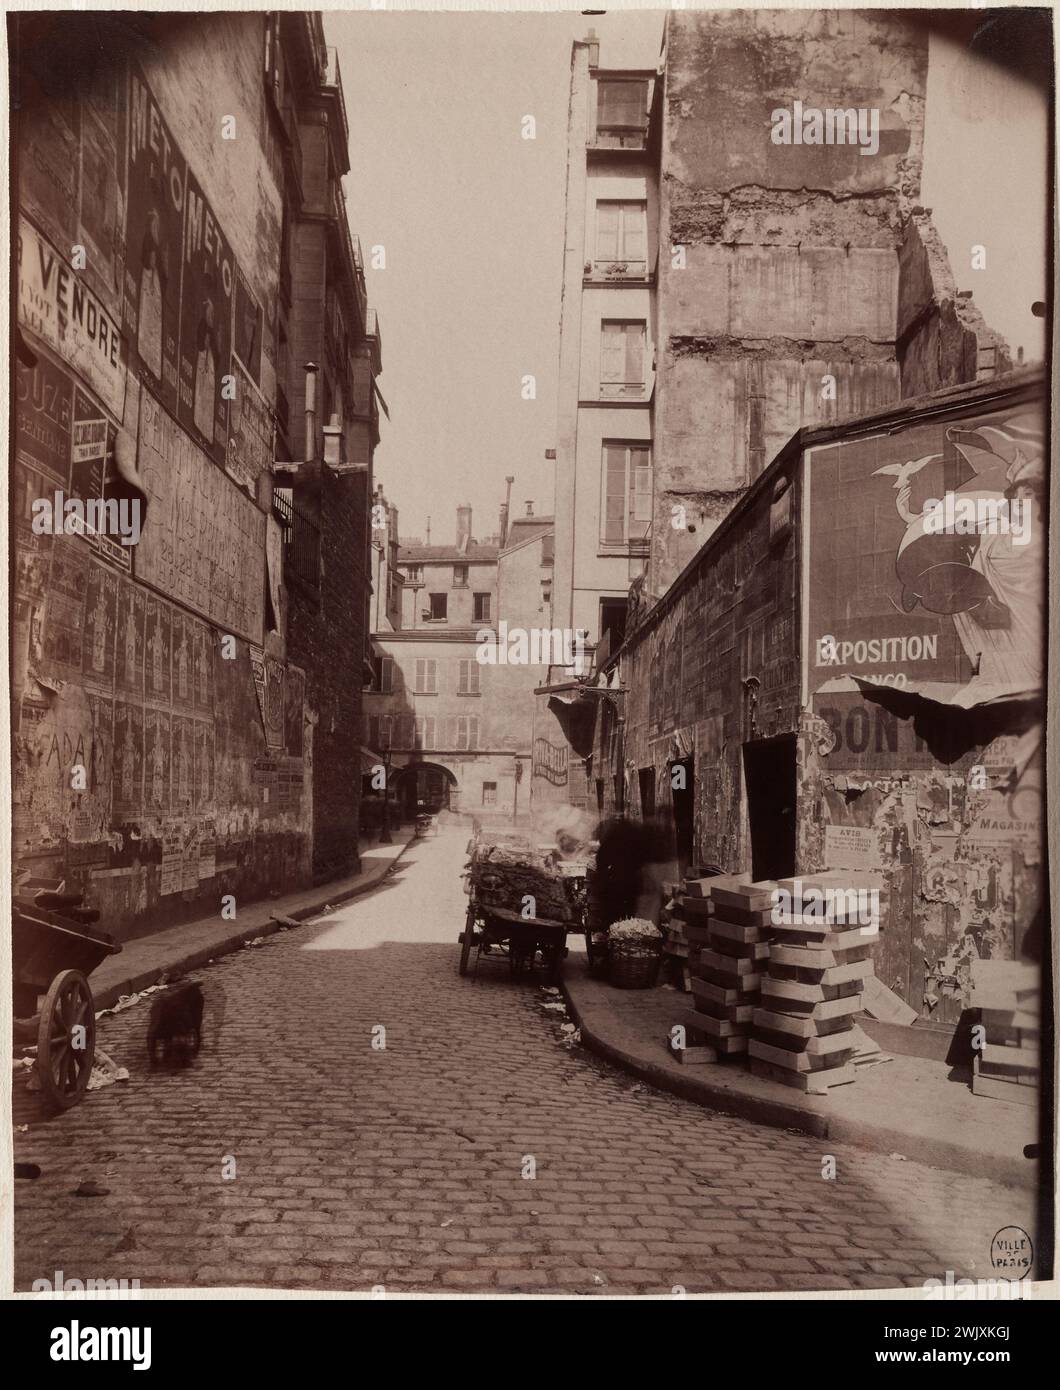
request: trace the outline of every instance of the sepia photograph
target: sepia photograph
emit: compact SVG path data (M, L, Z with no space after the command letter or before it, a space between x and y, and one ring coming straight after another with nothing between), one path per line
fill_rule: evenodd
M7 415L9 946L6 1297L48 1305L41 1360L174 1368L195 1349L150 1341L166 1300L565 1301L737 1300L755 1321L790 1303L781 1338L860 1303L877 1310L857 1361L1011 1361L1011 1303L1055 1299L1055 1000L1046 783L1055 17L1049 8L718 7L416 7L386 0L324 10L9 4L6 16L9 298ZM961 1341L936 1322L970 1299L981 1303Z

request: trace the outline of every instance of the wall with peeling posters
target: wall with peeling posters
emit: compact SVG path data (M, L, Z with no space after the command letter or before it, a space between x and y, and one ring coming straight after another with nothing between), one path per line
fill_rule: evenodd
M694 863L766 877L793 819L786 872L869 869L883 874L886 887L875 971L928 1022L953 1027L969 1003L971 963L977 958L1014 959L1025 950L1043 901L1044 845L1042 829L1046 438L1041 377L1030 372L909 401L892 411L795 436L628 639L618 661L622 694L600 704L592 762L608 811L618 805L617 773L631 813L643 813L646 784L657 807L670 808L673 766L693 758ZM933 528L928 503L954 497L948 529ZM620 711L617 749L609 705ZM1012 530L998 529L1005 501Z
M135 18L67 16L28 20L21 30L22 87L18 122L17 323L21 343L13 368L14 448L12 460L14 858L16 870L84 889L104 928L121 940L219 909L223 893L244 901L310 878L311 754L304 701L305 674L282 659L267 600L266 513L258 498L259 474L270 463L275 384L269 309L278 288L281 199L262 103L262 15L173 17L161 43L150 41ZM117 452L136 470L148 504L139 544L125 546L112 537L36 534L30 525L34 498L101 496L114 480ZM221 141L221 118L235 114L237 140ZM239 381L234 402L221 392L227 373Z

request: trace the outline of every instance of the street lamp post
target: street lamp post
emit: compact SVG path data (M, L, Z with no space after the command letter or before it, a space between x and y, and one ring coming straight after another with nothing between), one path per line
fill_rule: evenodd
M383 784L384 798L379 840L379 844L392 844L393 840L390 832L389 809L389 790L392 756L392 751L388 748L383 753L384 785Z

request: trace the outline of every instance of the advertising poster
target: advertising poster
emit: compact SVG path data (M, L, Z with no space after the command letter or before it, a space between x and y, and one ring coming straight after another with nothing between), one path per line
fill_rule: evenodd
M256 497L257 480L262 471L271 465L273 445L273 426L272 415L264 398L239 361L233 359L232 368L235 379L235 399L229 402L229 433L225 471L252 497Z
M235 285L235 264L232 251L197 180L189 169L187 178L182 272L178 420L197 438L205 452L223 467L226 463L229 401L223 395L223 377L231 371L232 331Z
M242 271L237 266L234 317L233 351L254 383L261 387L261 363L263 339L263 313L259 303Z
M124 269L125 225L124 168L125 153L126 83L124 63L99 64L90 86L85 89L81 104L80 137L80 241L86 250L86 270L94 275L97 291L116 315L121 315Z
M892 686L962 707L1041 688L1045 561L1045 434L1040 408L1029 406L999 414L925 423L910 430L811 450L807 458L808 625L804 669L813 706L836 705L836 695L859 696L858 680ZM859 727L852 732L861 749L889 753L890 730Z
M17 461L29 466L64 489L69 481L71 451L71 423L73 400L73 387L69 377L42 353L38 353L36 365L32 369L16 358L15 451Z
M124 303L124 323L130 357L168 410L177 413L182 251L187 165L139 69L133 66L129 73L128 198Z
M139 705L118 699L114 705L114 773L112 789L112 813L115 820L141 816L143 808L144 724L144 711Z
M148 497L150 522L134 552L136 577L216 623L222 630L260 643L263 639L266 516L221 469L217 468L146 390L141 397L138 463Z
M49 240L25 216L19 216L18 253L18 309L20 325L43 342L88 382L115 419L123 420L126 379L126 353L120 325L104 304Z

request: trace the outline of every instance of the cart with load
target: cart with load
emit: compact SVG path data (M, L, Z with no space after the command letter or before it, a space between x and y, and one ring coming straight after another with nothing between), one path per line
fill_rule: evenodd
M42 1096L54 1109L66 1109L80 1102L87 1088L95 1054L95 1005L87 977L107 956L121 952L121 946L93 926L100 912L81 906L82 893L65 893L61 884L33 891L26 884L14 895L12 949L13 1009L16 1035L37 1042L36 1073Z
M483 955L507 956L512 975L529 974L540 959L550 983L557 981L567 952L566 939L570 932L584 934L590 958L594 949L589 928L587 881L588 862L566 861L533 847L528 841L513 834L478 837L470 843L466 873L469 901L464 929L459 936L461 947L459 974L468 974L472 951L476 951L476 966Z

